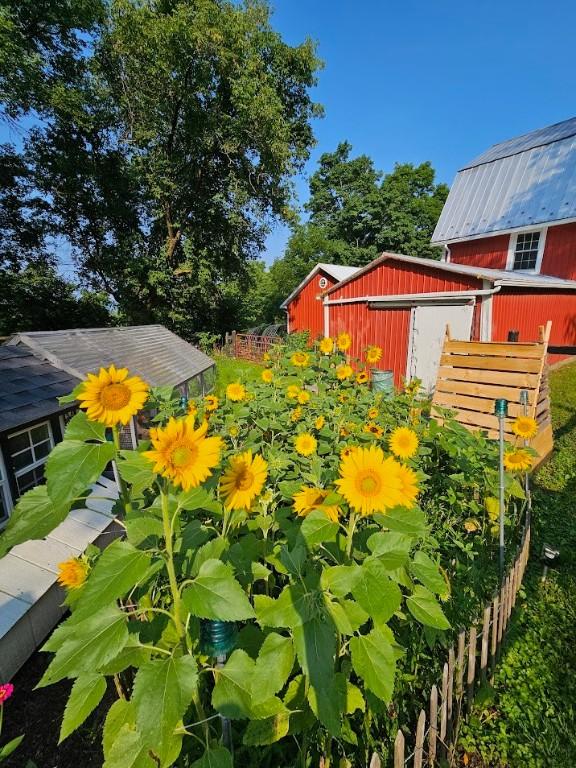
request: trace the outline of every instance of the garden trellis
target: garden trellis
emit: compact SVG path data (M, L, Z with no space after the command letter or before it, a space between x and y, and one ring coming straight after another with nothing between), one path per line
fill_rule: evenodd
M511 423L514 418L525 413L521 392L528 392L527 415L535 419L538 425L538 433L530 445L538 454L535 466L548 456L553 446L548 380L547 354L551 328L551 321L541 328L539 342L529 343L510 342L506 343L461 341L452 340L448 326L441 356L436 386L432 402L432 414L440 423L443 417L442 410L447 409L455 412L455 419L469 430L485 430L490 438L498 438L498 419L493 412L495 399L504 398L509 402L509 418L505 424L505 439L511 441L516 439L511 428Z

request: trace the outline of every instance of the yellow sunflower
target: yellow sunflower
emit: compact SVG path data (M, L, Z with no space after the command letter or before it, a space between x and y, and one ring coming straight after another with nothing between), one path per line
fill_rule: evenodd
M245 400L247 395L246 389L243 384L237 382L233 382L228 385L226 389L226 398L234 402L239 402Z
M373 422L369 422L363 426L363 432L371 434L379 438L383 436L384 431L383 428Z
M518 448L512 451L506 451L504 455L504 467L509 471L528 471L532 466L532 456L524 449Z
M332 522L338 522L340 508L336 505L322 506L324 500L328 495L330 491L310 486L302 486L300 491L293 495L294 507L298 516L305 517L313 511L320 508Z
M291 399L295 399L297 398L300 391L300 387L297 385L293 384L288 386L286 391L287 397Z
M336 375L339 380L343 381L349 378L353 375L353 370L351 366L347 364L342 364L336 367Z
M343 332L338 335L336 343L339 351L344 352L349 351L352 341L351 337L347 332Z
M261 378L264 383L270 383L273 381L274 375L272 370L270 369L264 369L261 373Z
M294 446L297 453L303 456L309 456L315 452L317 447L317 441L315 437L309 433L301 433L295 437Z
M390 451L399 458L404 459L408 459L414 456L417 452L419 443L418 438L415 432L409 428L405 427L397 427L391 434L389 442Z
M378 417L379 413L378 409L376 408L370 408L367 414L368 418L372 420Z
M322 354L327 355L332 354L334 347L334 340L330 337L324 337L319 344L319 349Z
M69 590L76 589L82 586L86 580L90 569L88 564L83 560L79 558L71 558L66 561L59 563L57 567L59 572L57 579L58 583Z
M368 382L369 380L369 376L368 371L365 370L358 372L356 376L356 382L359 384L363 384Z
M366 350L365 359L368 364L375 364L381 359L382 355L382 350L379 346L370 345Z
M340 458L343 459L349 456L356 450L357 446L346 446L341 450L340 454Z
M298 406L292 410L291 415L290 413L290 418L292 422L295 422L301 419L302 415L302 410L300 406Z
M260 454L252 456L252 452L248 450L236 456L231 457L229 466L222 475L220 481L220 491L224 498L224 503L227 509L239 509L250 510L254 500L260 493L266 481L268 464Z
M408 502L405 506L413 506L417 498L419 492L417 475L414 470L402 464L398 464L398 473L402 486L401 490L405 500Z
M219 405L219 400L217 396L213 395L208 395L204 397L205 409L206 411L211 412L215 411Z
M80 408L84 409L89 419L102 423L110 427L120 423L126 425L135 414L142 409L148 397L149 387L139 376L128 377L128 368L117 368L112 364L108 369L101 368L97 375L89 373L78 396L80 403Z
M526 440L533 438L538 433L538 425L535 419L527 416L519 416L512 422L512 430L515 435Z
M385 458L383 450L375 445L368 448L358 448L342 460L339 470L341 476L336 482L340 492L353 510L365 516L397 506L409 507L413 506L413 488L412 477L403 471L401 465L391 457Z
M270 354L267 352L265 352L262 357L263 361L267 362L271 360Z
M209 423L203 422L198 429L194 429L194 420L190 417L177 420L172 417L164 428L154 428L149 431L153 449L142 454L154 463L154 471L169 479L177 486L181 486L185 490L196 487L210 476L214 467L218 464L223 443L220 437L205 437Z
M228 434L232 437L237 437L239 433L239 428L235 425L231 425L228 429Z
M322 414L316 418L315 423L315 428L318 430L322 429L325 424L325 418Z
M309 366L309 354L304 352L299 351L292 354L291 358L291 362L294 366L303 368Z
M338 399L340 403L345 403L349 401L350 400L350 396L347 392L343 392L338 395Z
M310 396L311 397L309 392L305 390L301 390L298 394L297 399L299 404L303 405L307 404L310 400Z

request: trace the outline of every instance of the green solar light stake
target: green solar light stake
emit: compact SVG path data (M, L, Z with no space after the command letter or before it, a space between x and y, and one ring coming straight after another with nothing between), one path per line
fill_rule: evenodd
M216 657L216 668L222 668L226 662L226 658L235 645L237 629L235 623L218 620L204 620L200 621L200 649L204 654ZM233 746L231 722L228 718L221 716L223 745L233 754Z
M508 401L503 398L497 398L495 402L494 412L498 419L499 423L499 560L501 581L504 577L505 551L504 526L505 500L504 450L504 430L505 420L508 414Z

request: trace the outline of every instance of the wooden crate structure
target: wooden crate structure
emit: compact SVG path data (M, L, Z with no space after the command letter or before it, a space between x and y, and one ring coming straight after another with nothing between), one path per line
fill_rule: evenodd
M450 409L456 413L456 420L469 430L485 430L490 438L498 438L498 420L494 413L494 401L498 398L507 398L509 418L505 422L505 437L509 442L517 439L510 428L514 417L524 414L524 407L521 403L521 391L526 390L528 394L527 414L537 420L539 433L529 444L540 454L535 464L539 464L552 450L553 442L548 381L547 351L551 325L550 320L545 327L540 327L540 340L533 343L509 342L505 343L462 341L452 340L447 326L435 390L432 401L432 414L437 420L442 421L442 409Z

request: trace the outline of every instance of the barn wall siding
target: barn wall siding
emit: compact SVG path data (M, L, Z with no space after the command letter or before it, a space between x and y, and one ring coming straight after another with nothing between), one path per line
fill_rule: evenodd
M466 290L481 287L481 281L472 276L459 275L419 266L390 260L382 262L369 271L338 288L328 296L329 300L366 296L406 294Z
M548 227L541 269L541 274L553 275L576 281L576 223Z
M319 286L320 277L325 277L330 288L337 282L322 270L314 275L288 306L288 319L290 332L299 332L308 330L312 339L323 334L323 308L322 301L317 298L323 290Z
M576 346L576 292L563 292L551 291L531 292L519 289L509 289L504 292L495 295L493 299L493 341L506 341L509 330L519 330L519 341L534 341L538 339L538 328L550 319L552 323L550 345ZM550 364L566 358L560 355L549 355Z
M477 239L459 243L455 243L450 246L450 259L451 263L459 263L472 266L479 266L487 268L500 269L505 269L506 265L508 252L510 235L502 235L498 236Z

